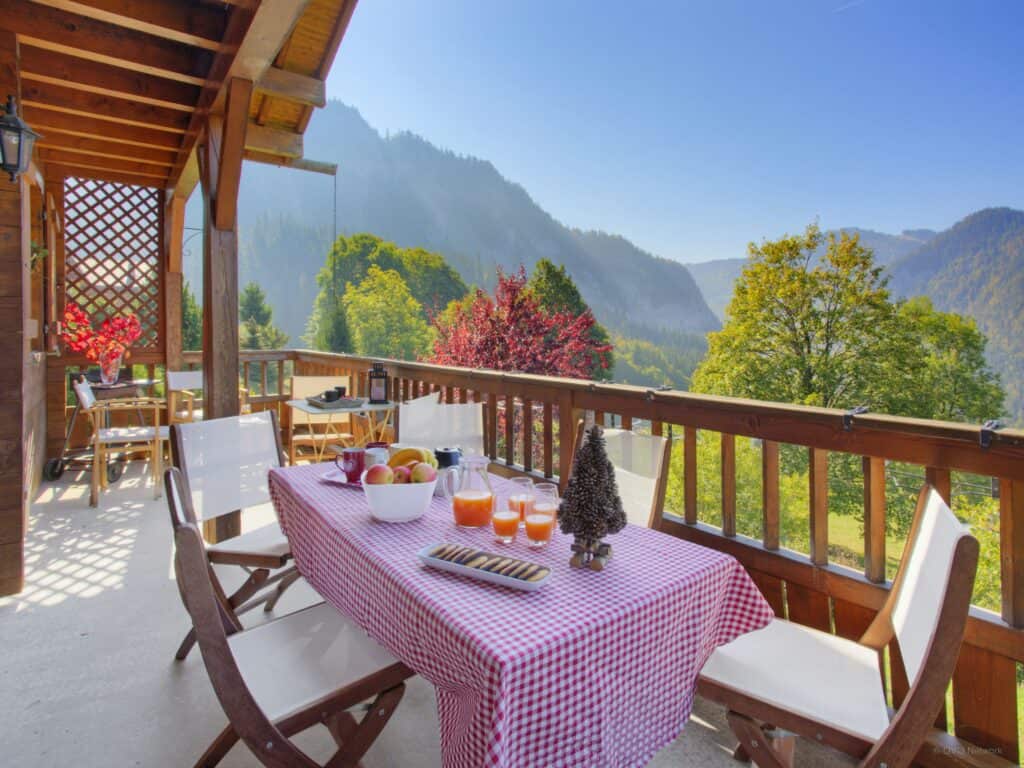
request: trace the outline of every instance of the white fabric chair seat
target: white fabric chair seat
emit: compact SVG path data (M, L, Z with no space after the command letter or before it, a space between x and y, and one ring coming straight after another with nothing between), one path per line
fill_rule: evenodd
M278 523L273 522L222 542L207 545L208 552L239 555L246 554L273 557L286 557L290 552L290 546Z
M145 426L132 426L130 427L123 427L101 428L98 432L98 441L105 444L151 442L154 438L154 428ZM169 440L169 428L162 425L159 429L159 436L161 440Z
M317 700L376 671L396 663L396 659L353 622L344 617L328 604L322 603L228 637L231 650L247 686L260 707L272 721L278 721L305 708Z
M780 619L775 619L766 628L745 634L733 641L716 649L700 673L702 678L802 716L822 722L872 742L876 741L890 724L880 675L877 654L871 649L853 641Z

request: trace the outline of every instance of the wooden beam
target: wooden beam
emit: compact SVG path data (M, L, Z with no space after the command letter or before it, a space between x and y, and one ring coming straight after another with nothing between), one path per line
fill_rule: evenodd
M223 8L210 5L198 6L193 3L184 3L179 0L34 0L45 5L100 21L193 46L215 50L220 47L226 24L227 15Z
M305 158L286 158L257 152L247 151L245 155L245 159L258 163L271 165L333 176L337 175L338 165L333 163L312 160Z
M356 7L358 0L344 0L344 5L340 13L324 55L317 69L313 74L319 79L326 80ZM306 106L300 118L297 127L300 133L304 133L313 112L313 107Z
M185 44L140 32L25 0L15 0L4 8L4 25L19 36L20 42L55 51L196 85L203 85L210 67L211 53Z
M736 469L735 436L728 434L722 434L720 447L721 461L721 490L722 532L724 536L731 537L736 536Z
M191 119L186 138L182 143L176 164L176 170L169 179L168 187L174 190L174 196L188 199L199 180L196 139L203 129L205 116L217 112L212 107L229 80L229 74L237 52L252 27L256 12L255 8L236 7L231 10L223 40L224 46L215 56L208 72L208 78Z
M47 131L37 142L36 146L41 149L54 149L70 151L98 157L106 157L123 160L147 163L172 167L175 155L169 150L161 150L107 141L100 139Z
M182 142L181 134L111 122L100 118L49 109L44 106L23 105L23 117L35 129L45 136L58 132L132 146L178 151Z
M780 447L778 443L771 441L762 441L762 499L763 531L762 536L763 546L768 550L777 550L780 545Z
M297 103L314 107L324 107L326 103L325 81L276 67L270 67L257 82L256 89L259 93L271 97L284 99Z
M165 258L166 271L171 272L182 272L183 265L182 260L185 211L185 200L177 197L172 197L166 202L164 226Z
M61 85L71 88L124 98L151 105L187 111L193 110L201 90L197 86L81 58L24 44L22 48L22 79Z
M229 84L219 162L219 177L215 191L214 220L218 229L225 230L232 230L236 227L238 193L240 184L249 109L253 88L253 81L234 77Z
M698 436L696 428L689 426L684 426L684 519L687 524L693 525L698 522L697 469L698 463Z
M41 149L38 154L44 162L71 168L76 167L88 169L108 170L131 175L156 179L166 179L170 169L164 166L120 160L109 158L98 158L93 155L84 155L71 151L52 149Z
M160 179L149 176L141 176L112 170L106 167L72 166L66 166L54 163L46 163L45 170L47 178L64 177L72 177L87 178L138 186L162 188L166 185L166 178Z
M251 153L288 158L300 158L303 154L303 135L290 131L262 126L250 121L246 136L246 150Z
M68 113L99 117L108 121L182 134L189 125L189 114L179 110L156 106L128 99L80 90L44 82L26 81L22 88L22 103L62 110Z

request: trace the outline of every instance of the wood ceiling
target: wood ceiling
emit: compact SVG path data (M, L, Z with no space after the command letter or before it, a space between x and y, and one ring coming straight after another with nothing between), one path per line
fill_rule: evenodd
M22 117L40 134L37 159L46 178L77 176L172 189L177 196L188 196L198 180L195 145L209 113L223 111L226 81L234 76L254 81L244 153L248 159L324 171L324 166L303 159L302 136L313 110L326 104L324 84L357 0L39 0L8 0L0 17L0 26L14 32L19 39Z

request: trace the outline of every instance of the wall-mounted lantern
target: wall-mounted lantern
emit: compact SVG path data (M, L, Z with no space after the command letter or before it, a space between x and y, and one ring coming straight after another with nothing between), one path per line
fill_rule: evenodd
M31 161L34 144L39 135L35 132L18 116L15 103L14 97L9 95L7 99L6 112L0 119L0 168L9 174L11 181L15 181L18 175L26 171Z

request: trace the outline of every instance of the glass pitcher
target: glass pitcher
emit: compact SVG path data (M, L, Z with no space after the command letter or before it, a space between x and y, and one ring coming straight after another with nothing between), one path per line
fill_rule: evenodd
M451 502L455 524L464 527L480 527L489 526L495 505L495 496L489 480L488 472L489 458L481 456L464 457L458 465L445 470L441 478L441 484L445 497Z

